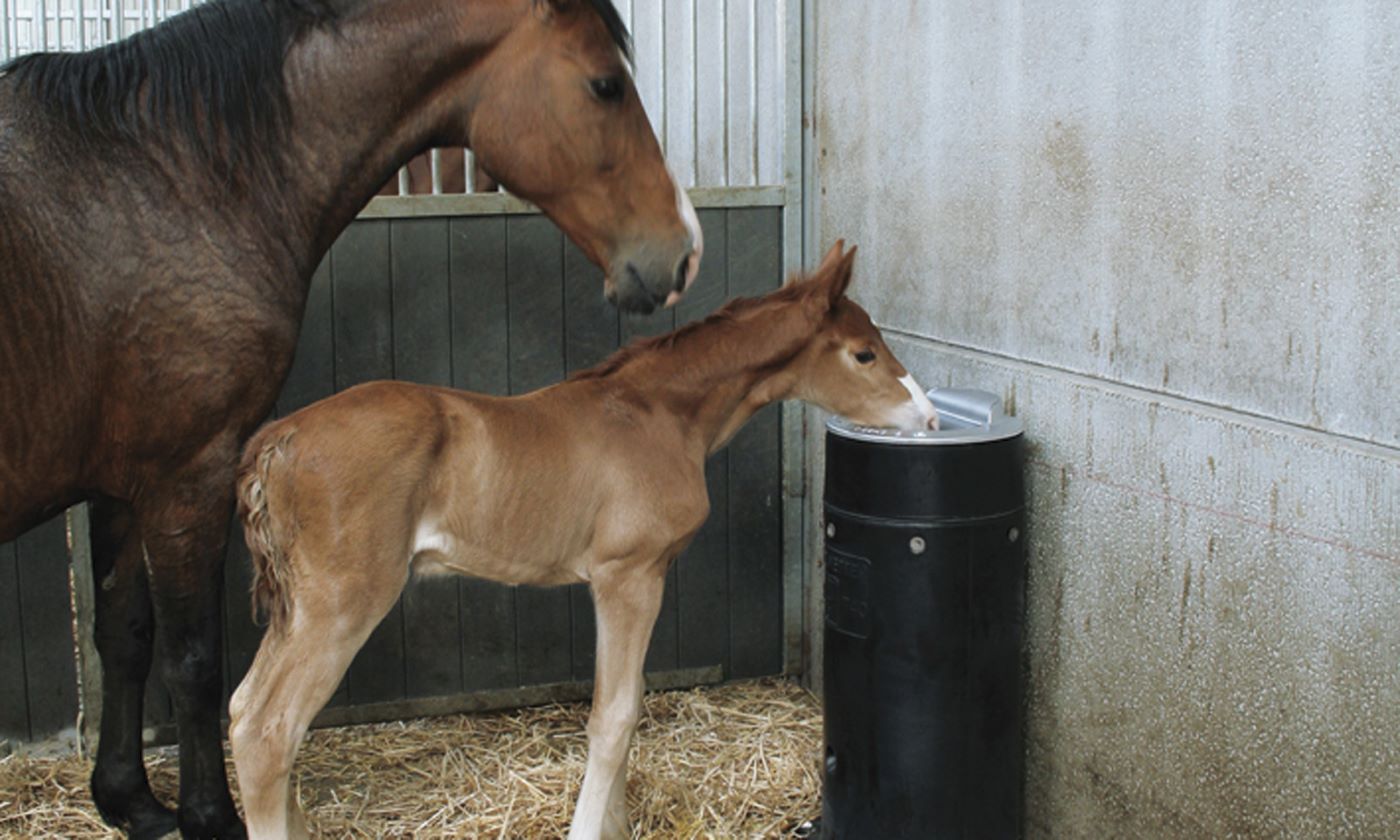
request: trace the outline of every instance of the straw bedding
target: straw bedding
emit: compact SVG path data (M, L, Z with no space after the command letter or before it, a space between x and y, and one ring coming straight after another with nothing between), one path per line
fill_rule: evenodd
M564 836L585 765L587 704L566 704L499 713L463 715L314 731L300 750L295 773L298 792L315 834L326 837L554 838ZM820 789L821 715L817 699L790 681L764 680L648 695L631 757L628 792L629 812L638 838L762 838L791 836L793 826L818 814ZM16 755L0 760L0 836L91 838L120 836L101 824L86 790L90 764L77 756L38 758ZM176 787L175 755L169 747L148 753L147 761L156 795L171 803Z

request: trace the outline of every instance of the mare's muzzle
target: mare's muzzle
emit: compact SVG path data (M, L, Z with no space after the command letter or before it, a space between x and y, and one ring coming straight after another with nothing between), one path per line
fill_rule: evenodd
M698 270L700 251L692 237L688 235L676 247L664 250L643 246L618 255L605 290L608 299L624 311L649 314L657 308L670 306L678 301L692 282Z

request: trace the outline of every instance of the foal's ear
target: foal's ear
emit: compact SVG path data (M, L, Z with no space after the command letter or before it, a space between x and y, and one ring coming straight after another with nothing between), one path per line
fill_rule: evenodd
M858 249L855 245L843 253L844 241L839 239L827 253L809 281L812 285L812 292L824 310L830 310L845 294L851 281L855 255Z

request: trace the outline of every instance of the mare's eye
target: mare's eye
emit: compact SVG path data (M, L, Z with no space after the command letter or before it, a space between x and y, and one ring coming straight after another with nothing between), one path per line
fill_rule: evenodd
M623 79L619 76L609 76L593 79L590 84L593 95L603 102L614 102L621 99L625 88Z
M856 352L854 355L856 361L863 365L872 363L875 359L876 355L874 351L870 349L864 349Z

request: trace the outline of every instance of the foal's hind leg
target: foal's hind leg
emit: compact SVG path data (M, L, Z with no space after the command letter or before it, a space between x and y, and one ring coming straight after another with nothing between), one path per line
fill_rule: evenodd
M104 497L90 504L90 531L96 592L96 643L102 666L102 691L101 728L95 765L91 781L94 801L106 822L128 829L132 838L158 838L176 829L175 814L153 797L142 759L142 725L143 693L152 658L153 618L140 537L128 504Z
M627 755L641 708L645 655L662 600L667 563L657 560L640 565L622 561L605 566L592 580L591 587L597 620L597 659L593 702L588 724L589 747L586 772L568 837L573 840L626 838L630 836L625 801Z
M170 476L136 502L162 654L162 675L172 698L179 737L179 826L184 837L213 838L244 838L246 834L230 797L225 769L220 720L222 701L222 659L221 636L222 568L232 507L234 447L210 446L214 462Z
M406 566L392 579L392 568L370 579L360 578L357 591L344 591L339 580L308 573L303 591L294 593L291 619L282 632L268 630L250 669L230 702L230 738L248 830L253 840L278 840L308 837L303 815L291 791L290 778L295 756L313 718L332 695L356 653L396 601L406 580Z

